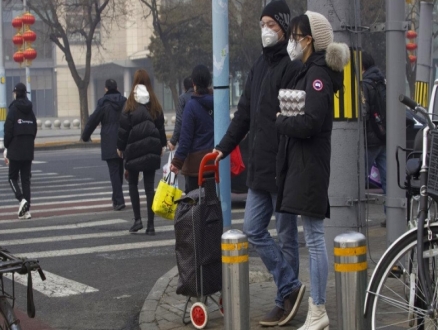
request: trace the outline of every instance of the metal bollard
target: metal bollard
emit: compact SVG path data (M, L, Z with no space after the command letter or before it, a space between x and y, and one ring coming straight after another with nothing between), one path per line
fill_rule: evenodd
M224 233L221 238L222 260L222 291L223 301L225 330L249 330L249 269L248 246L248 241L246 235L240 230L233 229Z
M363 315L363 310L365 298L367 281L367 259L366 238L363 234L356 232L348 232L336 236L334 240L334 262L336 290L337 311L338 329L343 330L352 330L350 329L365 330L365 325Z

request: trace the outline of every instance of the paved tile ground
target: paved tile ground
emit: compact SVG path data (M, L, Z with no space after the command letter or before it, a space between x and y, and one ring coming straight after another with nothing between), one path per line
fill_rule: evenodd
M178 277L176 266L160 279L146 300L140 316L140 326L142 330L171 330L194 329L193 324L183 325L182 318L186 297L176 294L176 288ZM273 307L276 289L271 276L266 270L260 259L255 256L250 258L250 329L267 329L257 323L262 316ZM372 270L386 248L386 230L380 228L380 220L374 220L368 231L367 237L369 245L368 252L368 276L371 276ZM294 319L281 329L298 329L304 322L307 314L310 285L309 281L308 254L307 248L303 246L300 250L300 280L306 285L307 289L300 308ZM326 307L330 320L330 330L337 330L337 306L336 299L335 274L331 264L327 289L327 300ZM209 301L208 306L209 310L208 315L209 319L206 329L224 329L223 318L215 304Z

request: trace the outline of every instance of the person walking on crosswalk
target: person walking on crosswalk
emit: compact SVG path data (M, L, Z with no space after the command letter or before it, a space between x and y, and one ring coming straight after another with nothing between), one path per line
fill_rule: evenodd
M4 145L7 150L7 155L9 162L9 172L8 179L16 198L19 202L18 219L31 219L30 211L31 195L30 185L31 167L34 156L34 143L37 132L36 118L32 108L32 103L28 100L26 86L22 83L18 83L13 90L14 100L10 105L4 126ZM18 183L18 178L19 174L21 179L22 191Z
M117 150L119 156L125 160L125 168L128 170L129 192L134 214L134 223L129 232L136 232L143 228L140 210L140 204L138 188L138 180L139 172L143 173L144 186L147 200L147 213L148 217L146 235L155 235L154 224L154 213L152 210L152 204L155 194L154 187L155 171L161 167L161 157L163 150L167 143L164 125L164 115L160 104L152 88L151 80L145 69L140 69L135 72L133 85L120 119L120 126L118 135Z
M113 79L108 79L105 83L105 94L102 98L98 100L97 106L95 110L91 115L82 134L82 140L86 142L90 140L91 135L101 122L101 158L106 161L108 166L112 188L112 194L113 210L119 211L125 208L125 202L122 188L124 171L123 166L123 160L117 155L117 137L119 126L119 122L121 113L126 101L125 97L121 95L117 88L117 82Z

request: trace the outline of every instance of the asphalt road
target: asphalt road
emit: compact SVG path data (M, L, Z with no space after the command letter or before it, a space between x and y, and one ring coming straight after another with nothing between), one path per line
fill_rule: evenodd
M159 277L175 266L173 222L156 217L155 224L157 235L153 237L144 235L143 230L137 234L129 234L127 229L131 226L132 210L130 206L121 212L111 211L110 188L106 163L100 160L100 148L86 148L48 151L37 151L32 169L32 220L25 221L16 219L16 202L5 179L7 168L0 166L0 214L4 214L0 222L0 243L14 254L38 258L49 279L42 283L34 273L34 297L38 319L30 321L25 314L26 306L26 285L16 284L16 303L21 321L26 329L89 330L138 329L138 314L151 288ZM243 217L243 203L237 203L233 209L233 218L239 223ZM86 205L86 209L75 209L70 205ZM6 290L10 290L11 280L5 279ZM142 198L142 210L145 215L145 202ZM17 275L19 280L26 283L26 278ZM157 171L157 183L162 173ZM129 201L127 192L124 197ZM165 154L163 161L168 161Z

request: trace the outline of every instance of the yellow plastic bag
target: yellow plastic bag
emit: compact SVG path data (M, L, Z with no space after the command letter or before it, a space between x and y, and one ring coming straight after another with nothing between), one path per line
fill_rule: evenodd
M177 205L174 201L180 199L182 195L183 191L174 186L176 184L171 184L170 179L170 175L165 179L161 179L157 188L155 194L152 207L153 212L157 215L166 219L173 220L175 216Z

